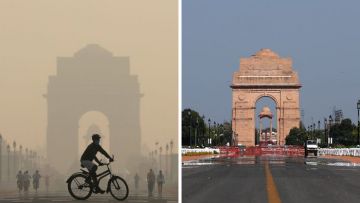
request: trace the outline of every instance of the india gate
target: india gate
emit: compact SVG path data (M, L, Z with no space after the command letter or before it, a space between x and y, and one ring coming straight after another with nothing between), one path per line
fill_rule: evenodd
M233 140L235 145L242 144L248 146L255 146L255 140L256 102L263 97L269 97L275 102L277 119L276 118L277 133L276 140L278 145L285 145L285 139L292 127L299 127L300 123L299 94L299 90L301 86L297 73L292 68L292 58L283 58L269 49L262 49L248 58L240 58L240 70L234 73L231 86L232 90L232 120Z

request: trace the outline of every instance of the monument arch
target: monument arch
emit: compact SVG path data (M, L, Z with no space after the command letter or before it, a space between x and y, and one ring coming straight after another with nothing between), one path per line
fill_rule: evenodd
M74 57L57 57L57 71L56 75L49 76L48 91L44 96L47 101L47 157L51 165L60 172L67 172L75 164L78 169L79 159L78 155L79 147L79 142L78 138L79 128L79 121L82 116L88 112L93 111L100 112L106 116L108 120L109 135L110 143L110 153L115 155L117 161L114 163L116 166L127 167L127 161L140 156L141 137L140 136L140 99L142 96L140 93L140 87L137 76L130 74L130 65L129 57L123 57L115 56L107 50L96 44L89 44L74 54Z
M240 58L240 70L234 73L231 86L232 90L232 124L234 145L243 144L249 146L255 146L255 116L256 102L263 97L270 97L276 103L276 112L277 118L276 122L277 130L277 144L281 145L285 145L285 139L292 127L299 127L300 122L299 91L301 87L297 73L292 68L292 60L289 58L282 58L269 49L261 49L260 51L248 58Z

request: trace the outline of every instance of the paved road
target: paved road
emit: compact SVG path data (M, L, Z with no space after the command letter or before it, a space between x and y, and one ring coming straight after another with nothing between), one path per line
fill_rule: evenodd
M301 203L320 202L360 202L360 165L354 165L343 161L318 158L287 157L264 156L260 157L241 157L209 159L200 161L185 162L182 167L183 171L182 188L182 199L183 203L242 202L297 202Z
M97 195L91 196L88 200L84 201L75 200L66 193L57 193L59 194L44 195L38 194L40 195L30 194L29 193L28 197L16 195L4 195L0 196L0 203L19 203L23 202L24 203L28 202L35 203L62 202L74 203L85 202L119 202L111 197L110 195ZM149 199L145 196L129 196L127 200L123 202L136 203L148 202L155 203L173 203L177 202L176 198L174 197L164 197L164 199L156 199L158 198Z

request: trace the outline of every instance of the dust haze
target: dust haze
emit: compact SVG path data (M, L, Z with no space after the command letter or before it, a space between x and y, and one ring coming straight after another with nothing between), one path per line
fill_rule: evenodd
M61 188L65 177L79 169L79 156L90 142L92 133L98 133L102 135L101 143L104 149L115 156L114 170L132 182L135 173L139 173L143 181L149 168L166 171L166 177L175 184L177 179L177 145L178 78L177 59L177 1L162 0L142 1L138 0L118 1L51 1L41 0L23 1L1 0L0 5L0 88L1 95L0 106L0 132L2 136L1 153L1 181L9 179L13 180L18 169L34 171L38 167L41 173L51 172L54 189ZM12 171L8 173L5 163L8 157L13 160ZM10 154L6 149L10 145Z

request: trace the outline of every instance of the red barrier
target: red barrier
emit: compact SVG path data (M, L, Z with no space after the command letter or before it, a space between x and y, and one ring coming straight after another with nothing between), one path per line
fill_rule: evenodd
M237 147L231 146L233 147L219 147L220 153L220 155L225 156L243 155L248 156L256 156L267 155L292 156L304 156L304 148L303 148L299 146L261 146L247 147L245 148L241 147Z

